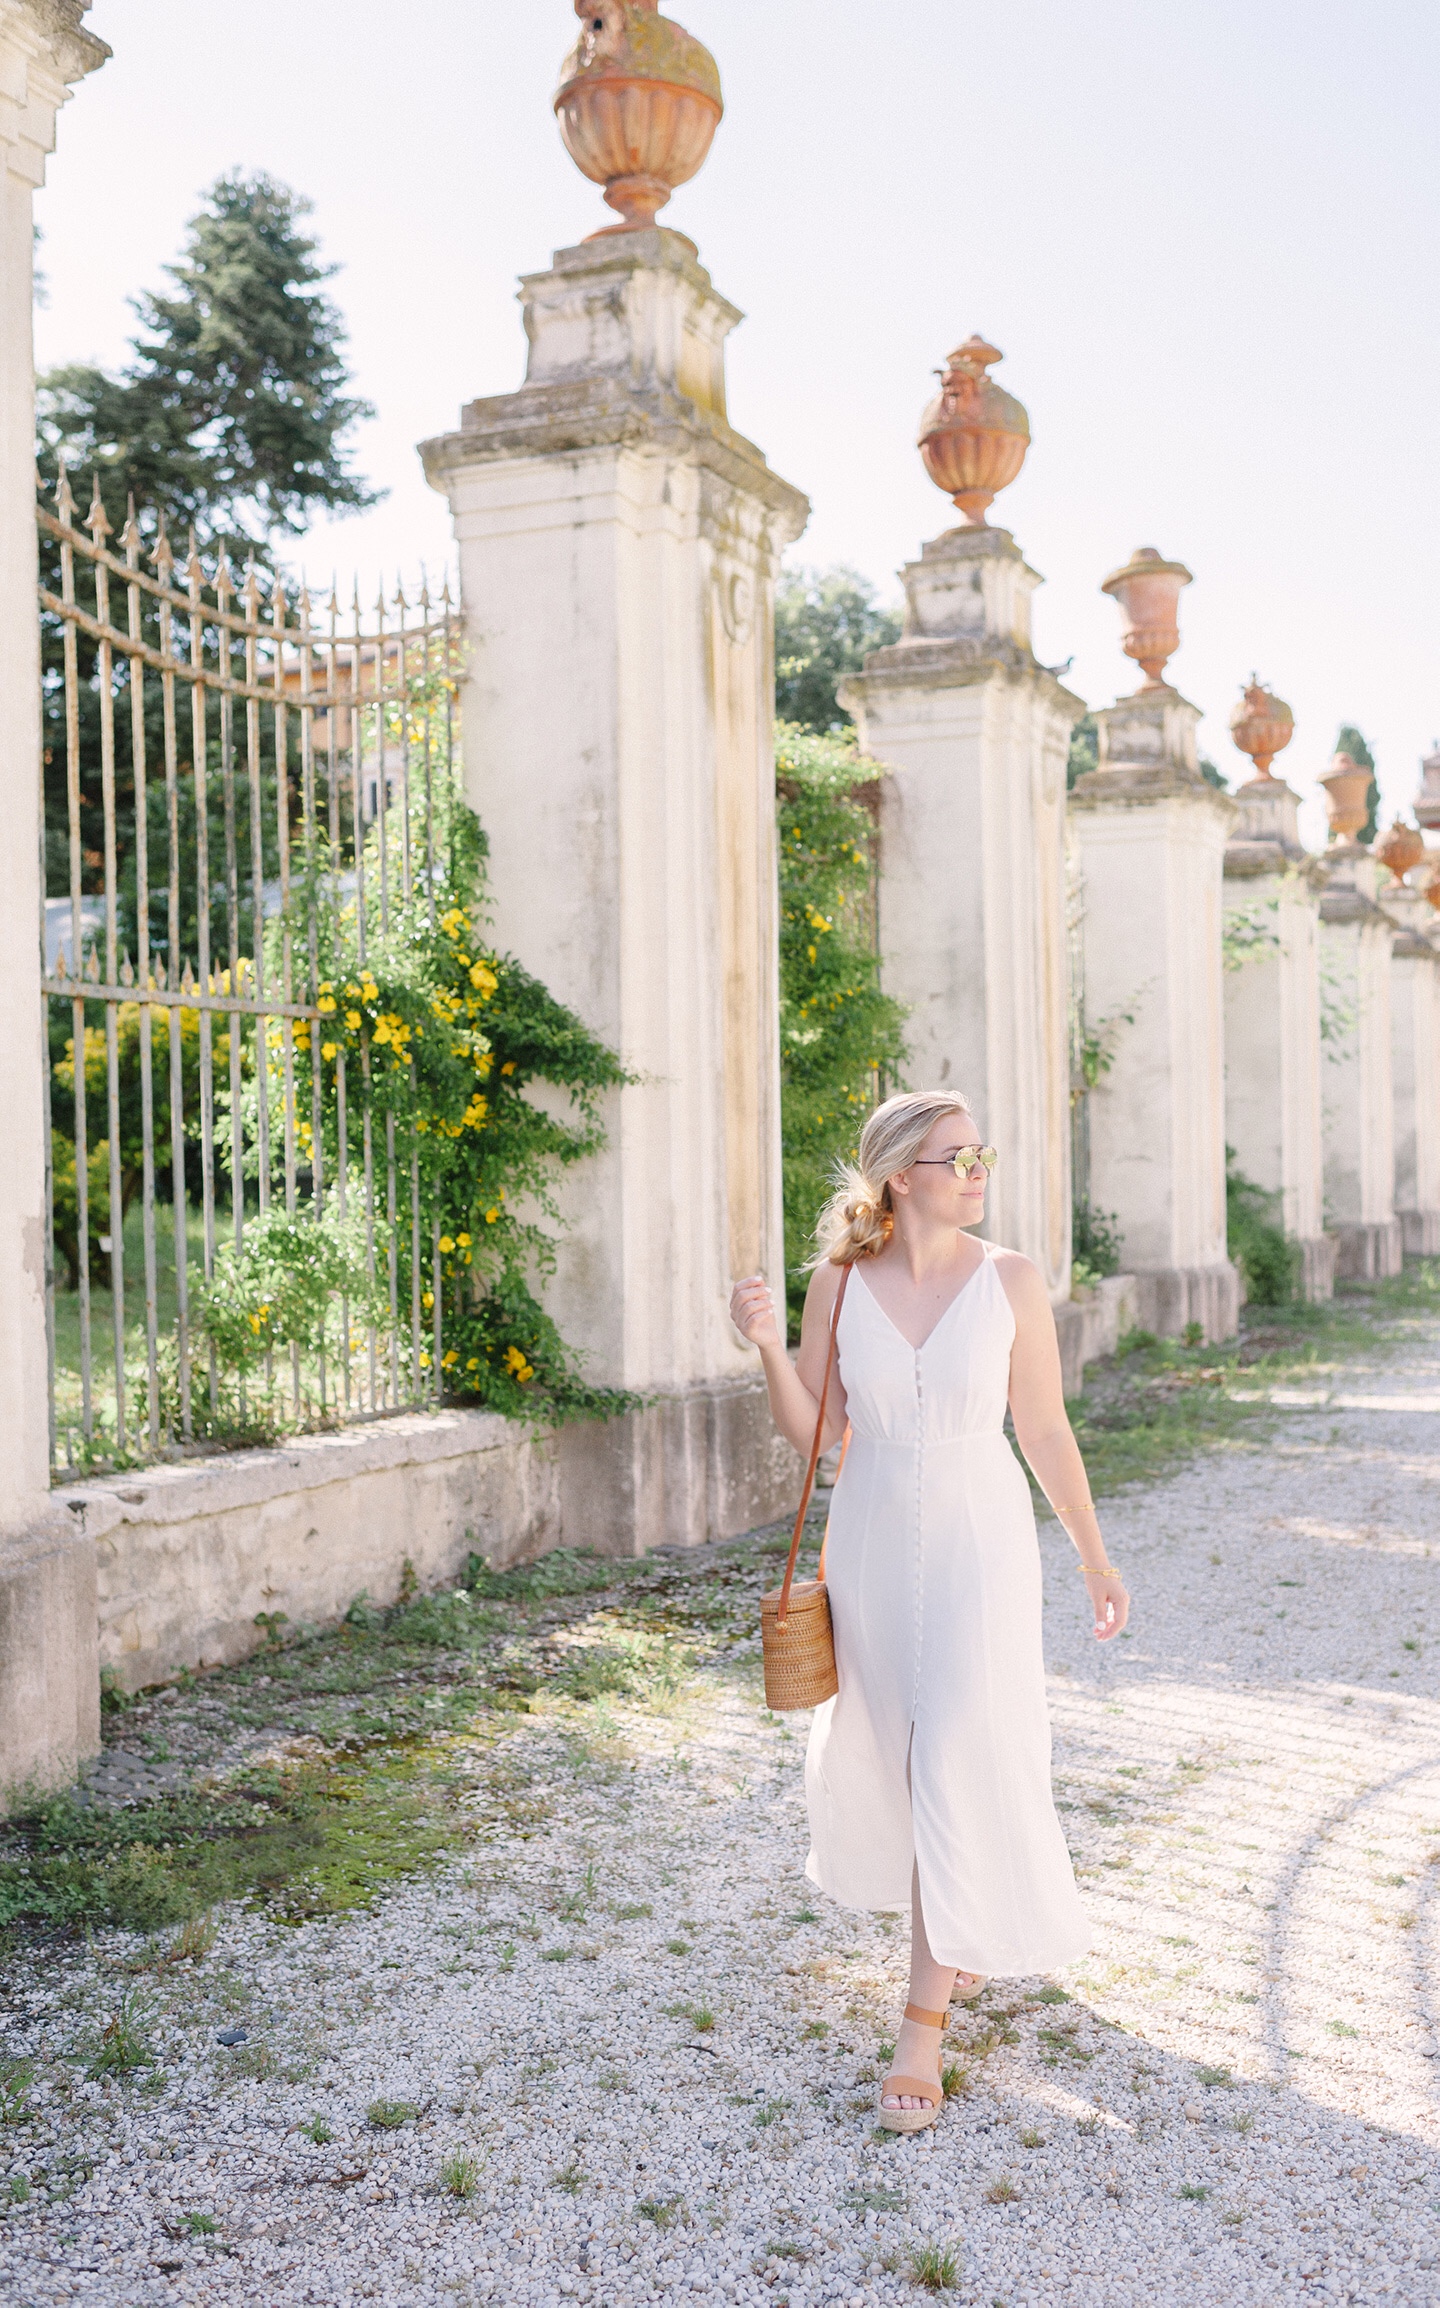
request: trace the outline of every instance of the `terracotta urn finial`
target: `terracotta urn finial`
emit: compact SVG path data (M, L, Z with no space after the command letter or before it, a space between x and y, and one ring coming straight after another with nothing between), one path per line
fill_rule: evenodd
M1031 440L1026 408L988 376L989 367L1003 358L1000 350L974 334L948 355L946 368L938 372L942 387L923 412L917 441L928 475L953 501L970 526L987 527L986 511L996 494L1018 476Z
M1378 861L1388 867L1397 882L1403 882L1409 871L1423 859L1426 853L1423 836L1414 828L1397 819L1380 839L1374 843L1372 853Z
M1419 827L1432 830L1440 827L1440 739L1429 753L1421 759L1422 785L1414 805L1414 813Z
M1371 772L1359 766L1348 752L1340 751L1334 757L1330 771L1319 778L1318 782L1326 792L1331 841L1337 843L1353 842L1365 823L1368 815Z
M1166 688L1163 675L1166 664L1179 647L1178 598L1181 589L1192 581L1192 574L1183 564L1165 560L1154 546L1138 548L1128 564L1105 580L1100 590L1116 599L1127 622L1121 643L1125 653L1139 663L1147 678L1142 689Z
M605 187L604 198L622 216L622 224L601 229L610 232L648 228L675 188L693 178L705 160L723 110L719 74L711 53L679 25L658 13L658 0L574 0L583 30L562 68L554 105L565 147L584 175Z
M1274 782L1270 764L1276 754L1289 744L1294 732L1293 710L1252 673L1250 682L1243 692L1241 702L1231 711L1230 724L1232 739L1237 748L1252 758L1255 778Z

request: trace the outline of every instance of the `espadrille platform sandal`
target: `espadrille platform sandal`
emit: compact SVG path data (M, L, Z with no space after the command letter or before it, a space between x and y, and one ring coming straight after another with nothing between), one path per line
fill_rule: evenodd
M985 1975L958 1972L950 1997L950 2003L968 2003L978 1998L988 1983Z
M935 2124L943 2104L943 2087L938 2078L920 2078L891 2072L881 2081L877 2093L877 2122L882 2129L899 2134L915 2133ZM903 2015L906 2020L934 2029L943 2036L947 2012L928 2010L908 2002ZM915 2108L888 2108L883 2104L887 2095L897 2097L907 2095L921 2100L922 2105Z

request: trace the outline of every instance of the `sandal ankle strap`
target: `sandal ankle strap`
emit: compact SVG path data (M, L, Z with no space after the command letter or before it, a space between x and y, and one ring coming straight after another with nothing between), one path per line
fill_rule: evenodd
M928 2010L913 2003L907 2003L903 2015L906 2020L943 2030L948 2014L944 2011L936 2011Z

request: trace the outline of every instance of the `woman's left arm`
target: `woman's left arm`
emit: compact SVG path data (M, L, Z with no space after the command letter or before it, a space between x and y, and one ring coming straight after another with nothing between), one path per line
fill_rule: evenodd
M1120 1575L1108 1568L1107 1551L1091 1499L1086 1469L1065 1408L1060 1355L1053 1312L1040 1274L1031 1261L1015 1252L998 1252L995 1261L1015 1317L1016 1333L1011 1357L1009 1401L1017 1442L1039 1485L1076 1547L1094 1611L1096 1636L1104 1641L1119 1633L1127 1623L1129 1598Z

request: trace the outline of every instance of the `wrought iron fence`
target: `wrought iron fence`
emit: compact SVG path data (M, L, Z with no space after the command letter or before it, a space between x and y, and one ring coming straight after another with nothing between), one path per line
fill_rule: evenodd
M440 1227L422 1228L417 1132L373 1094L381 1043L403 1058L404 1025L375 1016L366 942L384 937L394 912L443 904L447 803L459 772L453 713L460 631L449 593L383 596L372 613L296 592L252 559L238 580L223 551L207 565L192 540L182 570L161 521L143 533L132 503L114 552L99 485L83 525L62 471L53 512L40 507L47 825L43 979L51 1055L47 1207L52 1466L58 1471L149 1459L197 1442L246 1440L261 1402L296 1426L368 1415L435 1398L443 1356ZM286 1238L325 1265L323 1306L305 1337L271 1347L271 1308L226 1304L227 1278L277 1213L309 1227ZM225 1356L226 1322L248 1328L254 1353ZM112 1305L97 1334L96 1288Z

